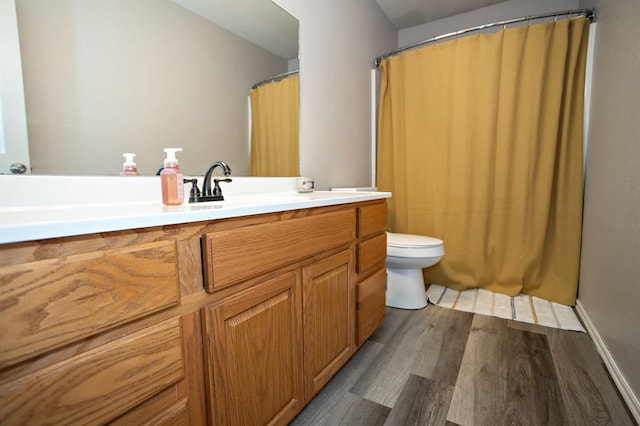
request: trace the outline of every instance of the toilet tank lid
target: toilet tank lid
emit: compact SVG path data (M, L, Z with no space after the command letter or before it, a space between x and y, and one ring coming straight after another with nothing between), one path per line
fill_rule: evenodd
M443 245L443 241L439 239L427 236L420 235L410 234L393 233L387 232L387 245L397 247L427 247Z

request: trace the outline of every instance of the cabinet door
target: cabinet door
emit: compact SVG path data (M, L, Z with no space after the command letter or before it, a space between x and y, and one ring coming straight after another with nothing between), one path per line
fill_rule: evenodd
M346 250L303 268L304 340L305 376L305 396L308 400L321 389L349 358L354 350L355 310L353 282L352 278L353 260L352 250Z
M210 412L215 423L244 425L287 424L301 408L303 404L301 310L300 278L299 271L291 271L224 299L218 304L205 308L205 369L207 369Z

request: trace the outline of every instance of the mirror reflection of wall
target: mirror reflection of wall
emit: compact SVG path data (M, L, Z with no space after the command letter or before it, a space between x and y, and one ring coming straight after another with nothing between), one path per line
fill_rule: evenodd
M288 70L290 60L267 51L239 37L169 0L16 0L24 82L32 173L63 174L118 174L123 161L122 152L135 152L140 174L153 175L164 159L162 148L181 147L180 164L185 174L202 174L213 160L223 160L232 166L234 175L247 175L249 167L248 117L247 94L255 83Z

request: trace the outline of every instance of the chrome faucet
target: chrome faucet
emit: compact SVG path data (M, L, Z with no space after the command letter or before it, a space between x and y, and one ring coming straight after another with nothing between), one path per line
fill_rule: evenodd
M222 169L224 176L228 176L232 173L230 168L224 161L214 161L209 167L204 177L202 195L199 201L218 201L223 199L219 186L219 182L231 182L231 179L214 179L215 186L214 186L213 190L211 184L213 171L218 167Z

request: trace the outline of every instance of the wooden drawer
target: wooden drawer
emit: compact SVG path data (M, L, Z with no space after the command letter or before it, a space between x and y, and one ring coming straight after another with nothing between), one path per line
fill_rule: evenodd
M178 259L175 241L161 241L136 245L60 255L50 258L43 256L23 261L15 254L13 265L9 264L0 267L0 369L26 358L103 331L118 325L174 305L179 302ZM34 243L32 252L40 254L46 250ZM3 256L13 256L14 252L10 248L3 251ZM18 253L25 248L21 247L14 253Z
M139 331L0 386L0 424L94 424L103 423L115 418L181 379L184 375L180 318L173 318Z
M128 426L132 425L151 426L158 426L169 425L173 426L182 425L187 426L193 424L201 424L197 421L191 421L188 400L184 398L174 402L176 390L173 386L159 394L160 398L156 397L152 398L152 404L146 402L140 407L135 408L124 415L109 423L110 426ZM150 414L150 408L155 410ZM159 403L165 403L161 407Z
M385 261L386 255L386 233L384 233L360 242L357 248L357 272L361 273Z
M144 425L155 426L188 426L192 424L191 420L189 416L188 404L186 400L183 400L169 408L159 415L144 424Z
M382 322L385 316L386 290L386 269L383 268L378 271L368 278L358 284L356 288L357 308L356 314L357 320L357 345L360 346L373 332Z
M387 225L387 207L386 202L380 202L380 203L358 208L358 228L357 235L359 239L377 233L386 231Z
M349 243L355 239L355 208L274 222L209 233L204 237L204 255L206 289L210 292L242 281L265 272L317 253Z

